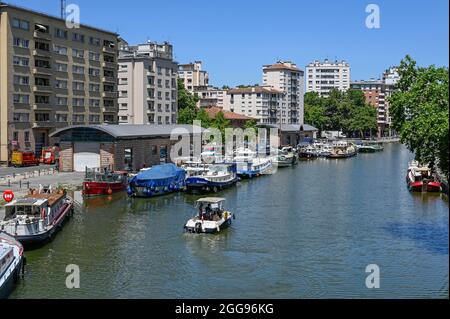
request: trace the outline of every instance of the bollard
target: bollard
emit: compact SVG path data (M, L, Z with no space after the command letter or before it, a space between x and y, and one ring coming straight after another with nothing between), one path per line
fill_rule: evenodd
M8 179L8 188L12 187L11 186L11 181L12 180Z

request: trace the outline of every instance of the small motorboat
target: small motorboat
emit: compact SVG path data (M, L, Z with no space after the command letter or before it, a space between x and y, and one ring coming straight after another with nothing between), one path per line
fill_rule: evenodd
M184 169L178 167L171 163L154 166L150 168L143 169L135 176L130 179L127 192L130 197L151 197L163 195L182 190L185 188L185 179L186 173Z
M297 159L298 159L297 151L293 147L287 146L282 148L278 151L278 155L273 158L273 165L280 167L288 167L296 165L298 163Z
M34 189L30 189L29 194L22 198L13 201L5 205L5 216L3 221L0 221L0 230L5 232L19 241L25 246L30 245L39 244L51 239L57 230L60 229L65 219L73 213L74 207L73 199L67 195L66 190L54 190L50 187L44 187L40 186L39 190Z
M358 152L363 153L372 153L379 152L384 150L384 147L381 145L373 143L369 143L367 144L363 144L357 145Z
M327 157L328 158L336 159L353 157L357 155L357 147L352 144L348 143L344 141L339 141L333 145L333 148L331 152Z
M20 277L21 270L23 271L24 264L25 264L23 252L23 247L21 243L17 241L12 237L3 232L0 232L0 299L5 299L9 296Z
M186 178L186 187L188 191L195 192L217 192L225 188L230 187L234 185L238 182L239 178L236 171L236 163L223 163L221 164L210 164L207 170L203 171L201 174L192 176L192 175Z
M185 232L194 233L217 233L231 225L232 221L236 216L232 213L223 209L224 198L212 197L208 197L206 198L202 198L196 201L195 208L198 210L196 215L192 218L188 220L184 227Z
M417 161L413 161L409 163L406 177L406 181L409 191L416 192L442 192L442 186L440 182L435 178L431 172L431 169L427 166L421 166Z
M263 157L257 157L257 155L253 150L240 148L235 151L235 155L233 161L236 163L238 176L244 178L251 178L260 176L264 174L269 174L272 170L272 158Z
M101 171L86 168L85 179L84 177L82 195L87 196L110 195L114 193L126 190L127 184L127 180L128 172L124 171L112 171L105 169Z

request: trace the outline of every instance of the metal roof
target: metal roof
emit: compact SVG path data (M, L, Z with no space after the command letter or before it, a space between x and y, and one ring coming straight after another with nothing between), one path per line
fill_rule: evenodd
M50 134L50 137L56 137L67 131L75 129L95 129L106 133L116 138L148 137L159 136L170 136L172 133L182 135L189 134L193 134L195 128L195 133L198 134L202 133L204 129L198 126L181 124L153 125L148 124L138 125L134 125L130 124L124 125L98 124L100 125L75 125L66 127Z
M205 197L207 198L202 198L197 200L198 203L218 203L226 200L224 199L226 198L212 197Z

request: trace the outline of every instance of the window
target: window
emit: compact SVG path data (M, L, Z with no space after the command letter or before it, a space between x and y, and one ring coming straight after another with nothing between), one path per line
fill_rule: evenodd
M99 123L100 121L100 115L89 115L89 122L92 123Z
M170 117L168 116L165 117L165 122L166 124L170 124Z
M29 30L29 23L28 21L15 18L13 18L12 24L14 28L17 28L25 30Z
M68 118L67 114L56 114L55 117L56 122L67 122L67 118Z
M170 88L170 81L169 80L165 80L165 86L166 88Z
M14 37L13 40L13 45L17 47L25 48L29 48L29 40L24 39L16 37Z
M50 51L50 45L47 43L39 42L35 42L35 49L45 51Z
M16 122L29 122L29 114L27 113L14 113L13 116L13 121Z
M14 75L14 84L19 85L29 85L29 77L27 76L18 75Z
M98 53L93 52L89 52L89 60L94 61L99 61L100 59L100 54Z
M115 122L115 116L113 115L104 115L103 120L104 118L104 122L109 123L111 123Z
M104 76L107 77L111 78L115 78L114 71L108 70L105 69L104 72Z
M157 80L158 86L158 87L162 87L162 80L160 79Z
M115 60L114 56L109 55L105 54L104 57L104 61L110 63L114 63L115 61Z
M128 91L120 91L120 97L122 98L126 98L128 95ZM106 92L107 91L106 88L107 87L105 84L104 88Z
M73 90L77 90L82 91L84 90L84 82L73 82L73 86L72 84Z
M66 72L68 71L68 67L67 64L61 63L55 63L55 70L59 72Z
M50 69L51 67L50 62L46 60L43 60L35 59L35 67Z
M101 42L102 41L98 38L94 37L89 37L89 44L96 46L100 46Z
M29 95L19 94L15 94L14 93L13 98L14 103L27 104L29 104Z
M103 101L103 105L106 107L113 107L114 105L114 100L104 99Z
M78 49L73 48L72 51L72 56L76 58L84 58L84 50Z
M79 123L83 123L84 122L84 118L85 118L83 114L73 114L72 117L73 122Z
M166 112L170 112L170 105L169 104L165 104L165 110Z
M90 99L89 102L89 106L92 107L100 107L100 100L98 99Z
M56 28L55 28L54 32L54 36L58 38L65 39L69 38L68 37L68 32L65 30L60 29Z
M100 73L100 69L94 68L89 68L89 75L95 77L99 77Z
M84 43L84 36L83 34L75 33L75 31L72 35L72 40L76 42L79 42Z
M50 80L47 78L43 78L35 77L35 85L40 86L44 86L49 87L50 85Z
M157 67L158 74L161 75L162 75L162 68L161 67Z
M69 83L65 80L57 80L59 79L55 80L55 88L63 89L67 89L67 83Z
M161 100L162 98L162 92L158 91L157 96L159 97L157 98Z
M56 97L55 99L56 105L61 106L67 106L68 102L68 101L67 97Z
M19 137L18 138L19 135L17 131L14 131L13 134L13 139L14 141L18 141Z
M50 114L48 113L35 113L35 121L38 122L49 122L50 120Z
M122 116L121 115L120 120L125 122L128 121L128 117L126 116Z
M170 92L165 92L165 100L170 100Z
M153 145L151 148L151 155L157 155L158 153L158 149L156 145Z
M72 70L74 74L84 74L84 66L77 65L73 65Z
M29 66L29 58L25 57L15 56L13 58L13 63L14 65L25 66Z
M84 105L84 98L73 98L72 101L72 105L74 106L83 107Z
M35 102L38 104L48 104L50 103L50 99L49 96L41 95L35 95Z
M55 45L54 43L53 48L53 52L57 53L55 54L63 55L67 55L67 48L59 45Z
M125 148L124 151L124 166L125 170L132 170L133 168L133 152L132 148Z
M30 140L30 136L29 131L25 131L24 136L24 138L25 142L29 142Z
M90 83L89 86L89 91L92 92L99 92L100 90L100 86L101 85L97 84Z

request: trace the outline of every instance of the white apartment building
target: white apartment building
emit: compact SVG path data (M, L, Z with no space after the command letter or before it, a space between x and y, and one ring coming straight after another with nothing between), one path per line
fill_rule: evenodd
M398 68L392 67L383 72L382 79L384 84L385 92L384 90L385 100L385 108L386 112L384 122L380 122L384 119L378 119L378 124L384 124L384 126L388 128L388 135L390 136L393 134L391 126L392 126L392 120L390 115L390 111L389 98L397 89L397 84L400 79L400 75L398 73Z
M316 60L306 66L306 92L316 92L322 96L328 96L331 90L336 89L342 91L347 91L350 87L351 76L350 73L350 67L348 63L344 61L340 61L330 62L327 58L323 62Z
M233 112L255 118L262 124L270 124L287 123L289 117L287 109L282 110L281 105L283 102L284 94L282 91L269 86L249 86L251 87L229 89L227 93L229 101L227 106L223 109Z
M205 87L209 85L209 78L208 73L204 70L202 70L202 61L195 61L194 63L182 64L178 65L178 77L183 80L184 86L189 92L193 93L196 87Z
M291 62L278 61L276 64L268 65L263 66L263 83L265 86L269 86L283 93L279 111L281 114L281 121L285 124L298 124L302 125L304 122L304 72Z
M178 64L173 59L173 50L172 45L166 42L160 44L149 42L148 43L132 46L125 44L121 45L119 55L118 89L119 93L118 103L119 107L119 124L173 124L177 123L177 76Z
M203 107L217 106L223 109L228 109L227 105L228 101L227 96L227 90L211 86L199 86L194 89L194 94L197 94L199 98L198 107L202 108Z

